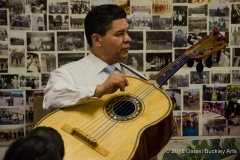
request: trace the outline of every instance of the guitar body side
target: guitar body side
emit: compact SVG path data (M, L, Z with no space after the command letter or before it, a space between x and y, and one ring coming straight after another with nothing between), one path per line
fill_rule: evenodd
M87 160L139 160L143 159L144 160L149 159L157 154L166 144L172 136L173 126L172 103L170 99L163 90L154 87L146 81L131 77L127 77L130 85L127 87L125 92L118 91L115 93L110 95L106 95L101 98L95 99L95 98L89 103L80 105L73 107L57 110L44 117L36 126L47 126L52 127L60 133L64 141L65 151L65 155L64 159L69 160L74 160L78 159ZM73 127L79 128L97 116L102 114L101 119L98 121L114 124L116 121L109 119L104 112L104 107L106 102L113 97L123 94L130 94L137 97L142 93L135 93L134 91L143 86L153 88L153 90L147 97L142 100L143 111L139 116L134 119L127 121L119 122L110 129L97 141L99 145L110 153L106 156L102 155L60 128L64 125L67 124ZM101 125L96 122L94 128L99 128Z

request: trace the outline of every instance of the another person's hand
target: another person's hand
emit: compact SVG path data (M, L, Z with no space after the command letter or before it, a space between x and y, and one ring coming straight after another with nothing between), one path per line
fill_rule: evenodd
M120 90L121 91L125 91L125 87L129 85L129 84L125 76L121 74L111 74L103 84L99 85L97 85L94 95L96 97L101 97L106 94L110 94L116 92L119 88Z

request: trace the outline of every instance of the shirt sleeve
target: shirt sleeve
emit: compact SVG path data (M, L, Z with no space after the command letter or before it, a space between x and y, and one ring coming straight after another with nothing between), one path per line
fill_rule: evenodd
M44 91L43 109L47 112L49 112L57 108L62 108L69 107L80 104L86 103L92 100L92 95L93 97L96 88L96 84L95 86L86 86L88 87L80 86L81 87L74 85L71 81L70 75L59 70L56 70L52 72Z

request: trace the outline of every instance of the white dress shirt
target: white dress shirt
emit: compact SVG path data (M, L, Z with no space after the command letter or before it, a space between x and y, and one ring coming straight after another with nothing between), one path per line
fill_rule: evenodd
M93 53L89 53L89 55L78 61L67 64L51 72L51 75L46 86L44 90L44 94L43 107L47 112L51 112L53 110L57 108L64 108L91 101L95 92L96 86L103 83L107 79L109 75L104 69L108 64L103 61L97 57ZM115 73L120 73L126 75L138 77L136 75L118 63L114 64L115 68ZM137 70L133 69L136 72L141 75Z

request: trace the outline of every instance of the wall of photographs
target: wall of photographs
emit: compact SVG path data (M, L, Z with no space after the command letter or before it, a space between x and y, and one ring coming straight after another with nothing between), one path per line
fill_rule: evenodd
M197 62L191 67L185 65L173 76L167 82L163 87L170 97L175 97L174 118L178 126L178 131L173 138L186 138L190 136L240 136L240 120L237 116L228 121L224 116L228 100L233 97L240 99L240 28L240 0L234 0L227 1L221 0L107 0L9 0L0 7L0 96L0 145L7 145L13 140L26 134L33 128L33 97L43 90L49 78L51 71L67 63L78 60L86 56L89 50L84 34L84 18L91 9L101 4L116 4L120 6L126 11L132 41L128 60L124 62L142 72L147 78L151 78L163 68L185 52L190 46L188 40L194 43L211 33L216 26L222 35L228 36L228 47L220 52L220 59L216 55L212 56L213 65L211 68L205 67L202 73L196 71ZM205 65L205 59L201 62Z

